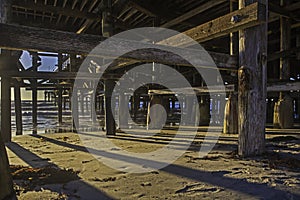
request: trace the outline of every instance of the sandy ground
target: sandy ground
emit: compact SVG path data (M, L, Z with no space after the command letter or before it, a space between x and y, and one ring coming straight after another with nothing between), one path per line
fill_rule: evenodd
M210 154L203 158L199 158L199 149L203 140L204 132L199 131L197 136L192 145L176 162L162 169L140 174L127 173L115 170L103 164L86 150L77 134L72 133L54 134L44 134L36 136L28 135L14 137L12 143L7 144L8 153L18 198L31 200L36 199L131 199L267 199L300 199L300 134L283 135L275 132L267 135L267 147L268 153L260 157L241 159L236 156L237 140L236 135L221 135L218 143ZM164 131L151 138L135 138L123 133L110 140L119 147L134 152L150 152L162 147L172 139L174 131Z

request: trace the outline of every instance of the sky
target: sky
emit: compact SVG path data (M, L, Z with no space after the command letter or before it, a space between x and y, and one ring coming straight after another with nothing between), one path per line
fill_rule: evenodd
M39 67L39 71L52 71L56 69L57 59L58 58L50 57L41 57L42 61L42 65ZM23 51L23 53L20 60L23 65L25 68L26 69L32 66L32 62L31 57L27 51ZM21 94L22 100L32 100L32 94L30 90L27 90L24 88L21 89ZM43 100L44 98L44 92L42 91L38 91L38 100ZM12 87L11 92L11 98L13 102L14 96L14 91ZM1 93L1 83L0 85L0 95ZM0 97L1 99L1 95Z

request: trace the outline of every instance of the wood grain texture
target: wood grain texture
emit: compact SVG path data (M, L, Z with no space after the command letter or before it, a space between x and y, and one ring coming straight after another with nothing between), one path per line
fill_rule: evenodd
M239 121L239 137L238 152L240 156L249 156L262 154L265 149L265 138L266 104L266 88L267 76L266 72L267 60L267 23L263 23L258 26L246 29L240 31L240 38L239 53L240 67L238 73L239 80L238 97ZM264 3L266 8L264 15L267 22L267 1L263 0L240 0L239 3L240 9L252 3Z

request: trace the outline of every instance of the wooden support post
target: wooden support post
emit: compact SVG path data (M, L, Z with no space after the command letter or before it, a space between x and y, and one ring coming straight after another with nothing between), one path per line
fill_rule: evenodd
M149 104L148 102L147 120L147 129L158 129L158 130L162 129L165 123L164 114L166 112L164 108L161 107L163 107L163 103L162 96L155 95L151 95L150 100Z
M37 115L38 105L37 103L38 99L37 92L37 79L31 79L32 95L32 118L33 130L33 134L37 134ZM32 57L32 70L37 72L39 63L39 58L37 52L33 52L31 53Z
M73 98L72 105L72 113L73 121L72 119L73 123L73 132L77 133L76 132L78 131L76 127L76 125L79 126L79 117L78 102L78 91L74 91L76 92L72 92L72 100Z
M115 135L116 133L116 129L115 122L113 114L115 107L115 102L113 98L112 100L112 93L115 85L115 81L111 80L106 80L104 81L105 99L105 116L106 134L109 135Z
M252 3L258 2L264 5L264 12L260 11L261 19L263 20L260 25L250 28L245 29L240 31L239 57L240 67L238 72L239 80L238 106L239 112L239 131L238 154L242 157L262 154L265 150L265 135L266 101L266 87L267 75L266 71L267 61L267 35L268 25L267 21L268 5L268 0L239 0L239 8L242 8Z
M139 109L140 103L140 98L138 94L134 94L133 98L133 102L132 107L133 105L132 109L133 107L133 120L136 122Z
M238 132L238 105L237 96L233 94L230 94L227 102L226 102L224 114L224 118L223 133L230 134L237 134ZM236 33L231 33L230 36L230 55L237 55L238 53L238 34ZM234 0L230 0L230 11L232 12L236 9L234 5Z
M63 91L59 84L60 80L58 82L58 100L57 98L58 104L57 102L58 108L58 123L60 127L62 124L63 118L62 120L62 115L63 111L62 104L63 99L62 94ZM62 58L63 57L61 53L59 53L58 56L58 71L60 72L62 71L62 67L63 63Z
M3 200L8 199L6 200L11 200L16 199L15 192L13 188L13 183L9 166L8 158L4 143L0 133L0 170L1 174L0 179L0 199ZM0 4L1 2L1 0L0 0Z
M3 50L2 48L1 53L0 62L1 81L1 132L4 142L10 142L11 140L11 89L12 77L6 72L10 71L17 72L17 63L19 62L19 58L21 55L20 51L15 51ZM1 9L3 9L2 6Z
M16 199L16 195L13 187L13 183L10 171L8 159L7 154L4 143L10 141L10 126L11 128L10 119L11 108L10 101L10 79L7 77L1 77L1 122L0 145L0 173L1 171L0 180L0 199ZM0 23L8 23L10 19L11 9L11 0L0 0ZM2 139L2 136L7 137ZM1 53L2 55L2 50Z
M90 112L91 118L93 122L93 124L96 124L97 122L97 99L96 94L97 96L96 91L95 93L91 94L90 107Z
M2 76L1 79L1 131L2 137L4 142L10 142L11 140L11 90L10 86L11 78Z
M103 96L101 96L99 102L100 100L99 105L99 109L100 115L104 115L105 113L104 104L104 100Z
M200 113L199 120L199 125L204 126L205 126L209 125L210 121L210 99L206 96L201 96L201 99L199 105L199 115Z
M196 113L194 111L194 106L195 102L194 102L192 97L188 95L186 95L185 98L185 111L187 115L185 116L187 116L187 120L185 125L191 126L195 126L195 121L196 117L195 115Z
M293 126L293 103L289 96L288 95L289 92L280 92L279 99L279 101L275 104L274 111L274 122L273 120L274 127L281 128L292 128ZM291 21L290 19L283 16L281 16L280 19L280 29L281 33L280 40L280 50L282 51L286 51L290 50L291 44ZM280 60L280 78L281 80L288 81L290 77L290 61L288 57L281 57ZM282 1L284 0L281 0L281 6L284 6L288 4L288 0Z
M85 101L85 108L88 115L90 110L89 107L90 103L89 99L89 95L87 94L84 101Z
M296 47L299 48L300 48L300 30L298 27L297 31L296 40ZM297 55L297 60L300 60L300 52L298 52Z
M80 92L80 105L81 115L83 115L84 117L85 113L84 100L84 92L82 89Z
M72 113L72 130L75 134L77 132L76 125L76 124L79 125L79 117L78 100L78 91L75 91L75 93L73 93L74 84L73 86L70 90L69 97L70 101L70 105L69 105L71 109ZM75 72L77 70L76 59L76 55L74 54L70 54L70 72ZM72 102L71 100L72 98Z
M119 94L119 129L127 129L129 127L128 122L128 97L123 94Z
M16 129L16 135L22 135L23 130L22 123L22 106L21 101L22 103L21 95L20 86L18 81L17 80L14 86L14 91L15 113Z
M238 105L237 96L233 94L230 94L227 102L226 103L225 107L223 133L228 134L237 134L238 132Z

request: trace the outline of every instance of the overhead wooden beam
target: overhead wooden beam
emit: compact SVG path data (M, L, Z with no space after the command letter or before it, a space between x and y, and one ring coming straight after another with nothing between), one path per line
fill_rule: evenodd
M151 17L156 17L162 14L160 13L158 13L157 9L156 9L151 5L145 1L130 0L129 5L129 6L133 7L143 13ZM164 18L165 18L165 16L161 16Z
M66 72L44 72L38 71L40 72L30 71L12 71L6 70L8 71L0 71L0 76L9 76L13 78L32 79L45 79L49 80L72 79L92 80L96 80L100 79L99 74L95 73ZM100 78L105 79L118 79L122 76L121 75L109 74L104 74L104 76Z
M268 83L267 90L269 92L284 92L299 91L300 89L300 82L293 82L289 81L287 82L280 82L272 83Z
M203 42L219 37L229 34L229 33L239 31L239 30L249 28L258 25L264 21L264 19L261 15L261 13L264 13L265 7L261 4L256 2L246 7L228 14L208 22L186 31L183 33L199 42ZM165 44L172 46L190 46L189 41L181 40L180 36L174 36L164 41L164 45Z
M272 61L282 58L287 58L295 56L299 53L300 53L300 47L295 47L297 48L293 48L288 50L284 50L272 53L268 55L268 60L269 62Z
M75 32L77 28L76 26L66 26L66 24L62 22L57 23L53 21L51 22L46 22L41 20L43 19L38 18L34 20L29 20L21 16L14 16L12 20L12 24L16 24L25 26L43 28L57 30L73 32Z
M139 11L149 16L149 17L158 18L169 21L177 17L175 13L175 15L171 12L166 12L167 8L166 8L161 5L155 6L152 4L147 0L130 0L128 4L129 6L134 8ZM192 25L194 24L189 21L185 21L181 23Z
M92 24L95 21L87 19L76 32L77 34L81 34L85 32ZM91 4L88 10L90 12L94 13L101 12L102 8L102 4L101 4L93 10L94 6L96 5L97 1L93 1L95 2Z
M235 86L233 85L224 85L226 86L221 85L218 85L214 86L209 86L209 88L205 86L203 87L182 88L172 88L172 92L170 89L156 89L150 90L149 89L148 94L155 95L155 94L160 95L164 95L183 94L200 94L198 95L205 93L213 93L228 92L234 92L235 90Z
M273 3L269 3L269 11L280 15L286 17L290 18L291 16L291 12L288 12L290 11Z
M62 53L87 54L98 44L106 38L100 36L86 35L84 34L80 35L73 33L69 32L46 29L31 27L16 25L0 24L0 48L5 48L21 50L38 51Z
M286 10L290 11L294 11L300 9L300 1L298 1L298 2L290 4L285 7Z
M23 50L38 51L63 53L67 53L88 55L96 45L107 38L99 36L81 34L79 35L74 33L37 28L14 25L0 24L0 48ZM133 60L137 61L148 62L148 61L157 62L165 64L182 65L192 66L188 62L179 56L169 52L156 50L159 46L153 44L134 41L122 40L115 40L109 44L116 48L122 44L122 48L126 48L126 45L130 50L133 46L141 50L129 53L130 54L123 55L121 59L125 61ZM237 64L236 57L230 56L226 54L209 52L217 65L226 68L236 68ZM108 49L104 56L114 59L117 52L109 52ZM174 49L175 52L186 52L187 50L182 48L170 47ZM188 50L192 52L199 54L199 52L195 52L191 49ZM155 49L155 51L148 51L150 49ZM142 50L147 48L148 50Z
M81 11L75 8L73 9L65 7L65 8L58 7L50 5L46 5L42 3L36 2L38 3L33 3L21 1L17 1L15 0L12 5L13 7L18 8L43 12L56 14L58 15L62 15L71 17L82 18L86 19L97 20L101 19L101 15L96 14L94 13Z
M169 21L162 25L161 26L161 27L166 28L168 28L178 24L199 14L214 7L227 1L228 0L215 0L213 1L209 1L205 3L200 5L200 6L195 8L188 12L174 19Z

